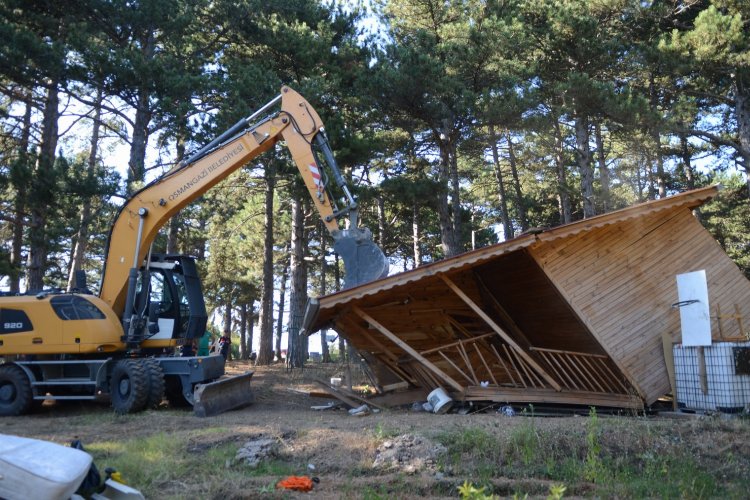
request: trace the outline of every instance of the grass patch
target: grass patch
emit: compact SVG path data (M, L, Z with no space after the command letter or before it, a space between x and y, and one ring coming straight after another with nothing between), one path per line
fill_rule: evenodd
M492 489L493 479L500 477L516 480L538 479L566 485L566 495L638 498L745 498L750 487L750 476L746 475L747 457L740 458L730 445L726 452L711 451L710 433L721 429L721 422L696 423L689 431L706 435L707 441L691 441L690 445L670 422L641 420L629 418L603 418L592 409L587 418L578 420L576 425L555 426L555 421L524 417L515 419L501 432L495 434L474 426L437 434L436 438L449 449L441 468L454 476L468 478L469 484L487 495L509 493ZM740 422L737 427L747 428Z
M522 463L524 467L528 468L534 464L538 464L540 460L539 451L541 445L539 433L536 428L534 418L524 418L521 424L513 429L510 437L509 448L511 461L514 458Z
M190 474L191 468L198 465L194 459L185 452L185 443L172 434L164 433L159 433L148 437L122 441L97 442L86 444L86 449L94 456L95 462L100 468L112 467L121 473L126 482L136 485L144 491L148 491L154 484ZM221 466L225 466L222 459Z
M257 468L249 468L243 463L234 461L240 443L220 439L213 444L208 442L196 451L191 444L196 438L225 434L227 429L207 428L197 432L178 434L162 432L146 437L120 441L93 442L86 445L86 450L91 453L101 472L108 466L120 472L126 483L136 486L148 498L168 498L172 496L179 498L186 487L202 497L220 496L227 484L239 485L258 477L281 477L300 473L299 467L279 459L262 461Z
M458 475L468 475L477 479L483 486L493 477L499 475L503 461L503 452L500 442L497 437L483 429L475 427L466 427L468 428L439 433L435 439L446 447L447 451L439 465L442 470Z
M400 434L397 429L384 426L382 422L378 422L375 427L373 433L375 438L380 441L396 437Z

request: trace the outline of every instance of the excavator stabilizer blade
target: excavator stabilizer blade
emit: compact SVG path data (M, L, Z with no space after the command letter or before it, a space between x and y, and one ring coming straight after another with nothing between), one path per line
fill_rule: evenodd
M370 232L365 228L346 229L339 231L334 237L334 249L343 260L345 269L344 288L351 288L387 276L389 265L388 260L382 251L372 240Z
M240 375L218 380L207 384L197 384L194 390L194 414L199 417L212 416L253 403L255 398L250 386L252 377L254 372L249 372Z

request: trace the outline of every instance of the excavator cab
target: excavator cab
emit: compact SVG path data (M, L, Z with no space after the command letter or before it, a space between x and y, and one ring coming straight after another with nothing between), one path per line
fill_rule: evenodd
M190 256L176 255L154 254L147 266L142 266L136 289L137 298L134 302L136 308L146 319L145 324L144 341L166 340L171 339L188 341L199 338L204 335L207 322L207 314L199 277L194 259ZM145 288L144 283L149 284Z

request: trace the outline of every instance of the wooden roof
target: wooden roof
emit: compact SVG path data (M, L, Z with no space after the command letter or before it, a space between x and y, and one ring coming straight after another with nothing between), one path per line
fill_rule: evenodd
M324 327L333 328L378 367L378 377L383 382L402 380L417 388L445 387L455 398L514 402L554 402L625 407L651 403L670 390L661 346L663 331L675 339L679 334L679 315L669 307L676 301L675 274L706 268L711 302L729 309L736 303L750 308L750 284L690 212L717 194L718 187L709 187L646 203L479 249L318 299L317 315L309 318L307 331L312 332Z

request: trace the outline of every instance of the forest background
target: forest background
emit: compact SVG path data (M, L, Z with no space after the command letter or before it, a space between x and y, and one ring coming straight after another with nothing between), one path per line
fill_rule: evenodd
M743 0L626 1L620 0L376 0L371 3L309 0L3 0L0 5L0 277L8 293L70 287L76 271L84 269L95 292L109 230L117 210L129 195L278 94L283 83L305 95L323 117L332 147L360 202L361 216L397 272L510 238L534 227L551 227L719 181L725 188L721 198L696 214L743 271L750 277L750 3ZM298 333L306 298L340 289L343 271L287 153L280 147L252 162L173 218L158 238L153 250L198 256L208 305L221 329L235 334L239 357L257 350L259 364L269 364L289 345L291 365L303 364L308 342ZM335 344L338 357L347 355L343 342ZM322 342L322 358L330 359L328 342Z

